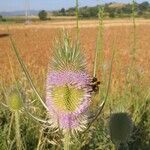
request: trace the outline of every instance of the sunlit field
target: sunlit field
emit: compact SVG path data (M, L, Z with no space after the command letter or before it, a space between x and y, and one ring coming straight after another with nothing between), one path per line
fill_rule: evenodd
M53 52L53 48L55 43L55 39L59 37L59 35L63 28L66 28L69 32L72 39L76 38L76 27L75 21L67 21L63 22L62 21L58 22L54 22L50 23L48 22L44 23L32 24L28 25L20 24L15 24L8 26L10 34L12 35L15 41L17 47L20 51L24 61L35 78L37 78L40 83L44 84L44 80L46 76L47 69L48 63L50 60ZM133 29L132 20L127 19L125 20L110 20L104 21L104 42L103 40L106 62L105 60L106 66L108 62L109 64L113 45L116 50L114 66L114 75L113 79L122 82L125 77L126 71L130 65L130 54L132 50L133 34ZM137 38L136 45L137 50L136 62L136 66L139 72L140 73L144 73L144 78L148 80L150 67L149 62L150 50L149 52L150 47L149 43L150 37L149 38L150 30L150 20L139 19L137 21L136 34ZM86 56L88 68L91 73L92 71L94 59L94 55L96 47L96 41L98 29L98 21L90 21L80 21L80 33L81 47ZM7 83L12 81L12 70L10 69L10 65L9 58L15 74L16 75L20 75L20 70L14 54L11 49L11 45L9 40L9 36L2 36L0 39L0 51L1 61L0 59L1 67L1 77L3 81ZM6 34L8 33L6 25L0 25L0 34Z
M108 127L109 117L112 113L119 112L127 112L130 116L133 122L133 131L129 141L128 140L129 150L150 150L150 67L150 19L138 19L137 18L135 32L133 27L133 23L131 19L113 19L111 20L104 20L103 31L102 48L104 52L104 60L102 65L103 69L103 75L101 67L97 77L100 81L100 89L101 97L105 97L108 82L112 56L114 51L114 58L112 64L112 73L109 93L105 108L87 133L85 133L86 137L79 136L78 140L72 140L72 150L113 150L114 147L110 137ZM76 41L76 21L67 19L64 21L55 21L35 22L28 24L19 23L5 24L0 24L0 90L2 106L0 103L0 150L5 150L9 149L16 150L15 143L15 125L11 111L2 104L6 104L5 95L10 88L15 85L15 81L19 82L24 92L24 96L26 99L29 111L40 118L47 118L46 112L39 102L37 97L30 85L16 58L14 51L12 49L12 45L9 37L12 36L15 43L37 89L44 100L46 95L46 81L48 70L48 65L51 61L54 52L55 44L55 39L58 39L61 33L63 28L67 30L72 41ZM22 109L20 115L20 130L23 148L21 149L32 150L43 150L54 149L59 150L62 146L61 142L62 136L58 130L56 133L51 129L45 126L43 126L26 113L26 109ZM85 56L87 64L87 68L90 75L93 76L94 59L98 32L98 20L81 20L79 23L79 33L80 47L82 52ZM92 102L91 108L95 113L101 101L103 100L96 96ZM135 48L135 54L134 63L132 56L133 48ZM136 37L136 41L134 41L134 32Z

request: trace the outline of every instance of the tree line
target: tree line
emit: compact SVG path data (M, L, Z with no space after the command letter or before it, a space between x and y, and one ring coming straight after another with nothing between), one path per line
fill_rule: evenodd
M110 2L112 3L107 3L103 5L99 5L92 7L84 6L79 8L79 17L82 18L97 18L98 16L98 14L100 7L103 11L103 16L106 18L119 18L130 17L132 13L132 4L128 3L129 4L120 3ZM147 1L140 3L135 3L135 16L138 17L150 18L150 3ZM61 9L61 10L50 12L52 16L75 16L76 14L76 8L74 7L66 9L64 8ZM48 14L50 13L45 10L43 10L38 13L39 20L49 20L51 19L49 15ZM2 22L6 21L6 18L1 15L0 16L0 22Z
M94 18L98 17L99 8L101 7L104 11L104 16L107 17L113 18L118 17L130 17L132 13L132 4L114 3L107 3L105 4L100 6L98 5L94 7L87 7L89 6L81 7L79 9L79 16L82 18ZM135 3L135 9L136 15L137 17L141 17L150 18L150 3L147 1L140 3ZM75 11L76 11L75 7L73 7L68 9L62 8L61 10L57 11L53 11L53 15L56 16L75 16Z

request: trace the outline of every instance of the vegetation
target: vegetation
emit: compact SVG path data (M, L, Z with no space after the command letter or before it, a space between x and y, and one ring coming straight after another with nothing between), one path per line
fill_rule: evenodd
M132 13L132 4L116 3L105 3L107 4L100 6L104 8L105 13L105 17L115 18L130 17ZM147 1L141 3L140 4L136 3L135 2L136 12L136 17L142 17L149 18L150 16L150 3ZM84 6L86 7L82 7L79 9L79 13L80 17L85 18L94 18L98 17L98 12L99 6L92 7ZM70 8L66 10L63 8L59 11L54 11L53 14L57 16L74 16L75 14L75 8Z
M1 14L0 17L0 23L2 20L2 22L6 21L6 20Z
M0 21L2 21L3 17L4 16L0 15Z
M43 10L41 11L40 11L38 15L40 20L47 20L48 13L44 10Z

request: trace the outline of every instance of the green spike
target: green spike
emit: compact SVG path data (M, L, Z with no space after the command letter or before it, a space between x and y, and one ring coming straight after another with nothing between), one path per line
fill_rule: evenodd
M56 41L56 43L57 47L56 47L52 61L52 68L55 70L59 71L64 70L69 70L67 69L75 71L81 70L79 71L85 70L86 65L84 56L82 55L80 51L80 47L79 44L75 44L75 45L71 43L69 38L68 34L64 33L63 39L58 41Z

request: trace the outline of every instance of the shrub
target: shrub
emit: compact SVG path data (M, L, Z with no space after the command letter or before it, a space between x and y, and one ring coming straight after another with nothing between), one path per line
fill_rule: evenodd
M43 11L40 11L38 15L40 20L47 20L47 16L48 16L47 12L45 10L41 10Z
M3 16L1 14L0 16L0 21L4 20L3 19Z

